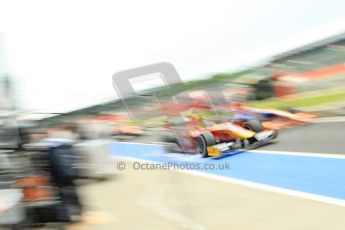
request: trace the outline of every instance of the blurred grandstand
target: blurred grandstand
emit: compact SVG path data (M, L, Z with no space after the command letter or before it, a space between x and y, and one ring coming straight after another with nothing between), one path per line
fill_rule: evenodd
M327 67L339 64L339 63L343 64L345 61L345 32L340 34L318 42L284 53L275 57L271 60L270 67L275 71L291 73L299 73L312 71L318 69Z
M272 61L270 64L270 68L272 69L273 77L281 76L279 80L286 82L291 82L296 88L297 92L302 92L310 90L325 89L332 89L339 86L345 86L345 33L340 34L326 39L277 56Z
M196 81L175 86L171 88L160 88L152 91L161 97L170 97L180 92L193 89L201 89L207 87L224 87L225 83L231 85L236 84L249 86L253 88L251 100L258 100L276 96L284 96L298 93L302 93L323 90L341 90L345 85L345 32L343 31L335 35L325 36L320 40L286 51L274 56L268 61L258 66L236 73L232 73L218 74L208 79ZM63 122L66 120L77 119L85 117L91 117L99 114L110 113L125 111L125 108L120 100L114 100L109 102L101 104L64 114L57 115L43 120L42 122L46 124L51 124ZM136 97L128 100L131 104L140 106L147 105L153 101L146 97Z
M333 90L336 87L345 86L345 33L343 32L304 46L296 48L272 57L267 63L254 69L248 74L243 75L235 80L235 83L251 85L258 90L256 99L263 99L271 96L268 92L271 88L277 96L283 96L291 94L304 92L312 90L327 89Z

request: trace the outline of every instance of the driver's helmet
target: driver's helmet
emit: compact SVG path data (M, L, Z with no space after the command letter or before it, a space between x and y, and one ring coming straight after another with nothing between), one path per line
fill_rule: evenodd
M195 127L203 127L204 125L202 116L197 114L193 114L189 115L191 125Z

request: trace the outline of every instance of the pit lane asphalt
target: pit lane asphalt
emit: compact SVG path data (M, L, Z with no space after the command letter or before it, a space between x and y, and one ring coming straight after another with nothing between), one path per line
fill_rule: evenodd
M174 171L152 171L134 170L129 167L115 180L83 187L81 191L87 206L97 210L101 210L110 216L107 224L92 225L89 229L153 229L157 228L172 229L227 229L231 228L240 229L321 229L343 229L344 223L344 208L342 207L272 192L247 187L239 185L181 173ZM345 121L334 123L322 123L289 129L281 132L280 136L276 143L260 148L268 150L331 153L341 153L345 146L344 139ZM164 131L160 130L149 130L148 135L132 139L133 142L152 142L159 141L160 137ZM130 165L130 161L125 163Z
M321 153L340 154L345 154L345 121L341 122L334 122L314 123L302 126L299 126L280 131L278 138L270 144L263 146L257 149L264 150L282 151L301 152ZM146 135L137 138L133 138L130 142L153 143L161 141L161 136L168 132L165 130L156 129L147 131Z
M288 151L297 152L327 153L336 154L345 154L345 122L326 122L324 123L315 123L303 126L293 128L281 131L277 139L274 143L261 147L260 150Z
M129 167L112 180L80 187L80 190L85 206L94 211L104 213L103 221L87 226L89 230L138 229L146 230L157 229L191 229L195 230L218 229L266 230L303 230L307 229L320 230L328 229L337 230L343 230L345 223L344 217L345 213L345 208L337 206L262 190L191 175L174 171L134 170ZM129 165L130 161L125 163Z

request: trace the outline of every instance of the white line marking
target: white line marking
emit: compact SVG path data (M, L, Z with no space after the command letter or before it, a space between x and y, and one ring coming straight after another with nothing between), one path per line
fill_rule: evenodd
M345 207L345 200L330 197L319 195L288 189L258 183L244 180L227 177L215 175L198 171L188 170L177 170L171 169L171 171L175 171L191 175L198 176L206 178L239 185L243 186L262 190L272 192L278 193L282 194L310 200L330 204ZM163 163L147 160L139 159L131 157L125 157L119 156L118 159L124 159L122 160L141 162L146 163L161 164Z
M269 154L283 155L300 156L314 157L327 158L332 158L341 159L345 159L345 154L334 154L320 153L302 152L281 151L267 150L251 150L247 152L254 153L265 154Z
M345 200L319 195L288 189L272 186L243 180L226 177L215 175L194 171L180 171L186 173L193 175L200 176L208 178L231 183L240 185L248 187L282 194L297 197L315 201L331 204L339 206L345 207Z
M334 122L345 122L345 117L343 116L339 116L341 117L328 117L316 118L316 119L311 122L313 123L319 123Z

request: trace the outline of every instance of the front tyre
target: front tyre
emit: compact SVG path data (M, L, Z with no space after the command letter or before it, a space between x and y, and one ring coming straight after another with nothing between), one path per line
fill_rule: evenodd
M262 132L263 130L263 128L260 121L256 119L252 119L247 121L243 124L243 128L247 129L248 130L252 131L256 133ZM253 137L243 140L242 145L243 148L247 148L250 144L252 144L257 141L256 140L255 137Z
M196 142L197 148L196 147L197 154L201 154L203 158L204 157L209 157L207 147L210 146L212 146L216 144L216 141L212 133L208 132L205 132L196 138Z

